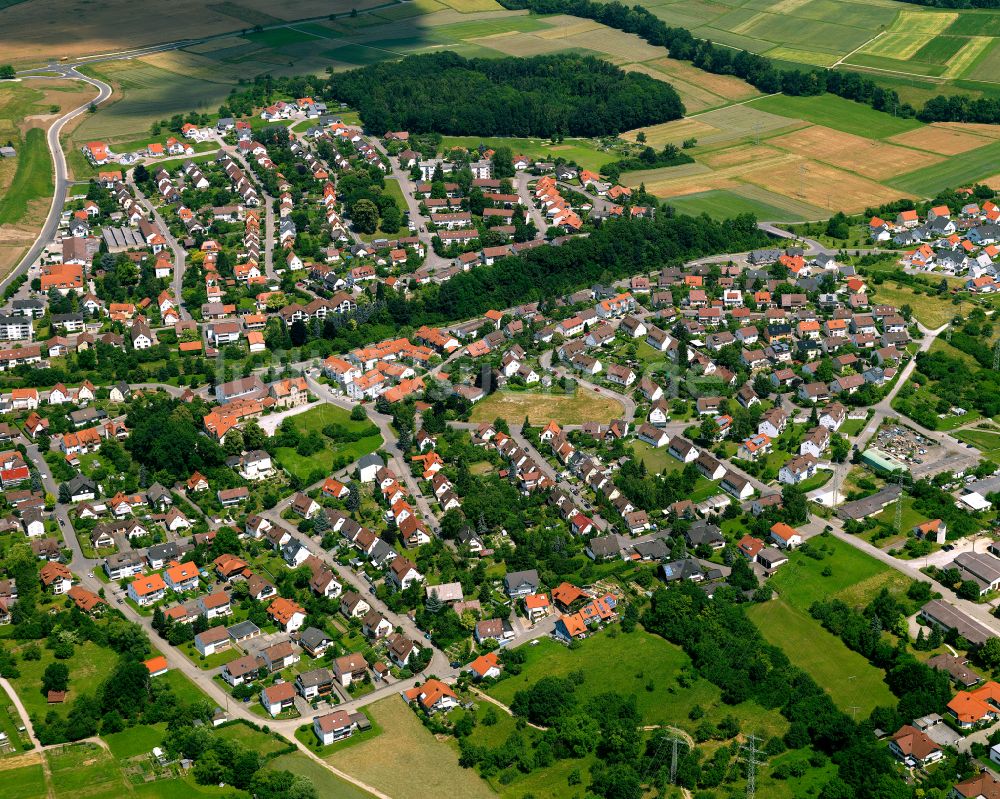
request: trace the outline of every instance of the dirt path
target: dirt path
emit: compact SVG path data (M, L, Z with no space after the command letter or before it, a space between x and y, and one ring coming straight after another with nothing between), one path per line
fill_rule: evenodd
M478 697L491 704L502 709L509 716L514 717L514 713L509 707L498 700L484 693L473 686L469 686L469 690ZM526 722L528 727L541 731L547 730L548 728L528 722Z

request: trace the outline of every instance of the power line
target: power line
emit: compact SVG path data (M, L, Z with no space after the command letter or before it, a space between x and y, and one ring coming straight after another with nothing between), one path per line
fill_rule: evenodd
M747 780L746 795L747 799L755 799L757 770L758 766L764 765L765 761L757 759L759 752L758 747L759 739L756 735L752 734L746 737L746 743L740 747L743 754L743 760L747 767Z

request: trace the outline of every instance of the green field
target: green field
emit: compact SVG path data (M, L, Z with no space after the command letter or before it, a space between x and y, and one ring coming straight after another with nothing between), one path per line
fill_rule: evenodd
M747 613L768 641L782 649L792 662L805 671L828 692L839 708L850 715L856 710L856 720L866 718L876 706L895 706L896 700L886 685L882 671L873 666L861 655L848 649L840 639L828 632L806 613L793 608L781 599L750 606Z
M397 695L366 707L373 720L385 730L385 735L339 751L325 758L330 764L388 795L416 799L438 799L445 796L467 799L489 799L496 796L474 771L460 768L455 750L446 742L439 740L423 726L411 708Z
M899 176L888 181L891 185L908 192L922 196L929 196L942 187L953 186L962 186L990 176L997 172L997 164L1000 159L1000 140L945 160L941 163Z
M668 202L680 213L696 216L704 214L716 219L731 218L735 215L749 213L763 220L778 220L791 222L817 218L825 213L819 209L809 215L782 202L783 198L773 195L773 203L754 199L744 195L738 190L710 190L677 197L669 198Z
M70 675L67 701L71 702L75 697L84 692L93 693L112 671L117 661L117 655L110 649L100 647L88 641L76 646L72 659L66 661ZM42 719L51 708L47 705L46 697L41 693L41 677L47 665L55 660L51 650L41 647L41 659L33 661L18 658L18 667L21 673L19 677L10 679L30 716Z
M954 305L949 297L940 297L936 295L918 294L908 287L886 281L872 288L871 294L881 303L891 304L897 307L909 304L915 318L925 326L935 329L951 321L957 315L964 314L973 309L973 303L963 302Z
M80 743L49 751L47 756L51 772L55 799L101 799L124 796L128 793L125 777L110 753L94 743Z
M747 105L770 113L803 120L845 132L870 138L885 138L920 127L922 123L913 119L904 119L874 110L868 106L835 96L826 94L815 96L796 96L778 95L763 97L750 101Z
M282 755L269 761L266 768L290 771L310 778L316 788L319 799L370 799L370 794L348 782L341 779L320 764L300 752Z
M0 781L3 787L3 796L7 799L37 799L46 795L46 784L42 764L35 764L1 771Z
M83 72L113 84L122 90L123 98L94 114L87 116L71 135L74 142L84 142L97 139L112 142L132 140L148 134L150 126L154 121L167 119L174 114L195 111L214 114L230 89L229 82L215 82L173 72L136 60L105 62L97 66L83 68Z
M1000 429L992 430L983 430L978 429L967 429L956 432L952 435L962 442L971 444L982 452L984 458L994 460L1000 457Z
M13 223L18 221L25 215L29 203L37 199L50 198L54 190L51 161L45 139L45 133L40 128L33 128L27 132L20 147L17 160L17 167L11 189L0 198L0 224Z
M166 722L153 725L140 725L129 728L117 733L107 734L102 736L112 754L119 759L127 759L142 754L149 754L153 748L161 744L166 731Z
M322 469L329 473L333 471L334 460L346 458L353 461L378 449L383 442L380 434L362 438L353 442L335 442L323 435L324 449L318 453L308 456L301 456L294 449L283 447L276 449L276 459L280 466L304 480L308 479L314 470ZM350 419L350 411L325 403L291 418L302 435L315 431L321 434L324 427L333 424L343 426L349 433L363 430L372 424L368 421L356 422Z
M288 747L289 742L267 733L254 729L247 724L237 722L220 728L215 732L218 736L236 742L240 747L250 748L264 755L272 754Z
M578 424L588 421L608 422L622 413L622 404L608 396L600 395L588 389L580 388L574 395L558 394L546 394L534 391L497 391L474 406L470 419L474 422L491 421L497 418L522 420L527 417L531 423L543 425L554 419L558 424Z
M830 551L823 559L817 560L799 552L792 552L789 563L779 569L770 583L784 601L797 610L807 612L813 602L834 597L840 598L849 604L865 604L873 598L883 586L893 589L908 585L909 580L899 573L846 543L829 535L811 539L810 546L819 546ZM829 566L833 573L826 577L821 573Z
M646 724L672 724L692 732L704 720L716 723L729 713L763 735L782 734L787 725L781 715L750 702L731 707L721 702L719 689L705 679L697 679L689 686L681 688L676 677L690 663L687 655L678 647L639 628L635 633L613 637L605 633L588 638L578 649L572 650L549 639L541 639L537 645L524 647L527 659L521 674L502 681L489 689L489 693L505 704L512 702L516 692L549 675L564 676L580 669L586 676L584 682L576 687L581 701L611 689L636 698L638 708ZM689 713L696 704L705 710L705 719L691 720Z
M441 148L446 153L450 148L459 147L473 150L482 145L494 149L499 146L510 146L513 155L520 155L549 161L560 158L575 162L582 168L596 171L606 164L619 157L615 152L602 152L593 140L569 138L555 144L548 140L533 138L494 138L443 136Z

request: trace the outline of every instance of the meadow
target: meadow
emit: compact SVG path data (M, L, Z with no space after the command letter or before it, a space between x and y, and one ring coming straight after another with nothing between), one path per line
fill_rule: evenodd
M496 796L475 771L460 768L456 751L448 743L438 739L423 726L412 710L399 696L393 696L366 707L373 720L385 730L385 735L336 752L325 759L332 765L391 796L405 796L409 799L438 799L442 796L460 796L464 799L489 799Z
M371 425L370 421L356 422L350 419L350 411L325 403L290 418L302 436L317 431L322 437L324 446L320 452L307 456L299 455L293 448L281 447L276 450L276 459L279 465L303 480L307 480L315 470L322 469L328 474L333 471L334 460L347 458L348 463L378 449L382 442L381 435L377 433L352 442L348 441L337 442L322 434L323 428L329 425L339 425L351 433L362 431Z
M818 684L823 686L840 709L858 719L867 717L876 706L892 706L896 701L886 685L883 672L869 663L863 656L850 650L840 639L828 632L808 614L794 608L780 599L750 606L746 612L768 641L781 649L795 665L807 672Z
M498 391L476 404L470 416L470 422L492 421L498 417L520 421L527 417L532 424L543 425L552 419L561 424L580 424L586 421L607 422L623 413L621 403L609 397L600 395L588 389L578 388L574 395L541 393L532 391Z

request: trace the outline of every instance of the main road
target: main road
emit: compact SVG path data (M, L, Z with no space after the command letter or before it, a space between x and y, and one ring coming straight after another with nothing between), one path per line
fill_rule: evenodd
M61 216L63 201L67 194L69 185L66 162L59 137L66 124L89 110L90 106L96 106L106 101L112 94L111 87L106 83L79 73L75 66L53 66L46 71L59 73L60 78L79 80L98 88L98 94L95 98L69 111L55 121L47 130L47 144L53 160L54 170L54 190L47 217L40 233L26 254L10 273L0 280L0 291L17 277L26 272L30 266L40 255L45 247L55 236ZM53 75L41 76L26 75L25 77L38 80L53 79Z

